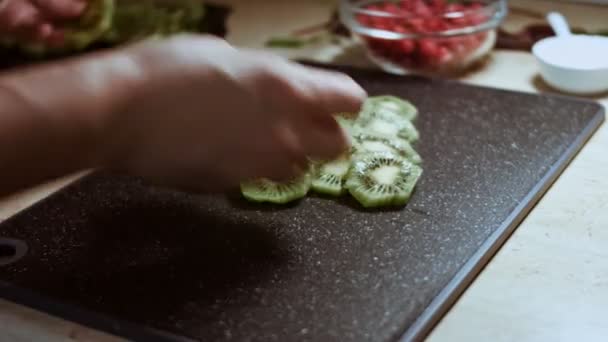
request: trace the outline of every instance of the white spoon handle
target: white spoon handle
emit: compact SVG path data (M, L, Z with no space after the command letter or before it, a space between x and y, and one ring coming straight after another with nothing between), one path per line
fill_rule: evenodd
M547 19L550 25L557 36L568 36L572 34L570 30L569 26L564 16L559 13L555 12L551 12L547 15Z

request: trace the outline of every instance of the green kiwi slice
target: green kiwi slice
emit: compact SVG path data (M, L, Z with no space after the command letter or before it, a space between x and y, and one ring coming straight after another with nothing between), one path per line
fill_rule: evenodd
M337 113L334 117L351 141L351 149L335 160L310 160L311 169L303 176L290 182L278 183L265 179L242 183L241 188L244 197L250 201L283 204L305 197L310 190L334 197L338 197L350 193L364 208L399 206L407 204L423 172L421 155L413 148L413 143L419 140L420 134L412 121L417 117L418 111L410 102L391 96L376 96L368 99L358 115L350 113Z
M346 113L343 113L336 115L335 118L338 123L342 128L348 135L351 140L356 132L356 119L357 115L355 114Z
M350 152L334 160L328 162L322 163L315 167L311 186L313 190L319 193L334 196L340 196L345 192L344 183L350 167Z
M418 141L420 136L419 132L412 122L408 120L396 119L395 114L390 114L386 113L384 114L372 114L360 117L356 123L356 129L360 132L388 137L398 137L406 140L411 143L414 143Z
M335 116L335 118L338 123L345 131L350 133L352 130L355 121L347 116L343 115L339 115Z
M345 185L350 193L363 207L368 208L405 205L409 200L412 193L418 181L422 174L422 168L405 159L399 157L391 153L376 153L364 155L354 160Z
M372 113L381 114L390 113L397 114L409 121L414 121L418 115L418 109L410 102L394 96L384 95L380 96L369 97L363 105L362 113L367 114Z
M67 29L66 36L66 44L68 48L78 50L85 48L103 36L103 34L111 28L114 14L115 4L115 0L94 0L89 2L88 9L80 20L72 26Z
M201 1L195 0L145 1L125 1L117 0L113 21L112 28L103 35L102 40L111 44L114 44L138 40L146 38L166 36L183 31L195 31L197 26L205 15L205 6Z
M241 183L241 194L247 199L253 202L263 203L264 202L279 204L285 204L305 197L310 189L311 185L311 176L308 172L288 182L277 182L263 178Z
M407 140L398 138L394 138L390 139L386 137L361 133L356 135L354 141L355 141L354 150L356 154L361 154L383 152L388 152L393 153L403 158L407 159L413 163L418 165L422 163L422 159L418 152L417 152Z

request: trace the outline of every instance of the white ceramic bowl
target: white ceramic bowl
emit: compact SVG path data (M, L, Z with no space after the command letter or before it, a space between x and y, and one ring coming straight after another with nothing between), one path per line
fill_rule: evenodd
M602 37L578 35L549 37L538 42L534 45L532 51L538 62L542 78L551 86L565 92L581 95L599 93L608 91L608 38Z

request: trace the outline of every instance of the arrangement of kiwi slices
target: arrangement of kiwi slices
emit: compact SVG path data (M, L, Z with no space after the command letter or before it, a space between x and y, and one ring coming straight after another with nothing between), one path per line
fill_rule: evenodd
M337 197L349 194L365 208L375 208L401 206L407 204L423 172L422 159L413 146L419 140L419 133L414 123L418 115L418 110L410 101L393 96L386 95L368 98L358 115L347 115L343 113L336 115L336 119L350 137L352 144L351 150L334 160L312 162L308 172L289 182L278 183L265 179L254 180L241 184L241 191L244 197L250 201L283 204L304 198L310 191L327 196Z

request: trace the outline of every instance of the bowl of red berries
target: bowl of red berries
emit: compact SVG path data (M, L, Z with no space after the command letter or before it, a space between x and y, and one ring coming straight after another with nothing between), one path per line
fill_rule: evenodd
M496 30L508 12L506 0L473 0L469 1L449 0L342 0L340 6L340 18L342 22L364 46L370 59L388 72L399 74L448 75L461 73L484 60L493 50L497 35Z

